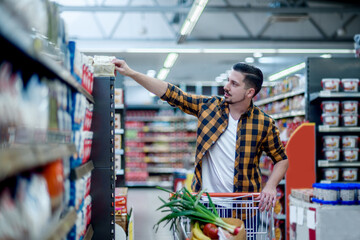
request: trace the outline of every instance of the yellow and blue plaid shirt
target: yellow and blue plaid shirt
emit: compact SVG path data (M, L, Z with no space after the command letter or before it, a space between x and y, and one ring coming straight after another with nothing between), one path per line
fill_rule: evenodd
M236 141L236 146L234 180L234 192L261 192L261 175L259 167L259 160L263 150L269 155L274 163L287 158L285 150L279 137L279 132L275 125L275 121L257 107L251 103L246 113L241 116L238 123ZM171 105L177 107L184 112L196 116L198 119L196 150L195 171L192 186L192 191L197 192L201 190L202 182L201 174L202 172L202 158L211 147L219 138L226 129L228 125L229 111L229 107L223 98L215 96L211 97L188 94L177 87L169 83L167 91L161 98L166 101Z

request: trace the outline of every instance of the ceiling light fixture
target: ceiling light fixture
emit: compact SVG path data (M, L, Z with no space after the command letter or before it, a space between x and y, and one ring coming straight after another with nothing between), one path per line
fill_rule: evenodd
M260 58L264 55L260 52L254 52L253 55L253 57L258 58Z
M324 54L319 57L323 58L332 58L332 55L330 54Z
M269 81L274 81L279 79L288 75L296 72L305 68L306 65L305 62L303 62L301 63L296 65L288 68L279 72L269 76Z
M161 80L165 80L166 79L168 74L170 71L170 69L164 68L162 68L159 72L157 76L157 78Z
M186 38L186 36L190 35L193 29L202 13L208 1L209 0L195 0L190 10L188 15L185 20L181 28L180 32L180 36L178 40L179 43L183 42Z
M177 59L179 54L177 53L169 53L166 59L165 60L164 64L164 68L171 68L174 64Z
M248 63L254 63L255 61L256 60L252 57L247 57L246 59L245 57L245 62Z

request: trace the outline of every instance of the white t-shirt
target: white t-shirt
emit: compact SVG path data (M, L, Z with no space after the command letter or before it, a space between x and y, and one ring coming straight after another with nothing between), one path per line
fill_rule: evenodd
M234 170L235 161L236 135L238 121L233 119L229 113L229 121L228 126L224 133L220 137L217 141L209 150L202 160L202 189L208 192L233 192Z

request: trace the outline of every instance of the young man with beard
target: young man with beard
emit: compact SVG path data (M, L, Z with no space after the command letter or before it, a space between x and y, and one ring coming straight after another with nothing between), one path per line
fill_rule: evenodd
M260 91L263 81L263 74L258 68L242 63L238 63L234 65L224 89L224 98L215 96L209 97L189 94L171 84L135 71L128 66L125 61L117 59L113 61L118 72L133 79L145 88L170 104L177 107L185 113L198 117L197 143L194 178L192 185L192 191L197 192L203 189L209 192L261 192L258 198L260 200L259 207L261 211L275 205L276 199L276 187L285 174L288 167L288 162L285 150L279 138L279 132L275 125L274 120L253 104L252 98ZM272 173L263 189L261 185L261 175L259 167L259 158L264 150L271 158L275 165Z

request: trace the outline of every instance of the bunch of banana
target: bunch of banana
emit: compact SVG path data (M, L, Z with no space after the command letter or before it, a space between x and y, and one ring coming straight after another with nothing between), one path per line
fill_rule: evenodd
M192 240L212 240L207 236L205 235L201 229L198 221L196 221L192 230Z

